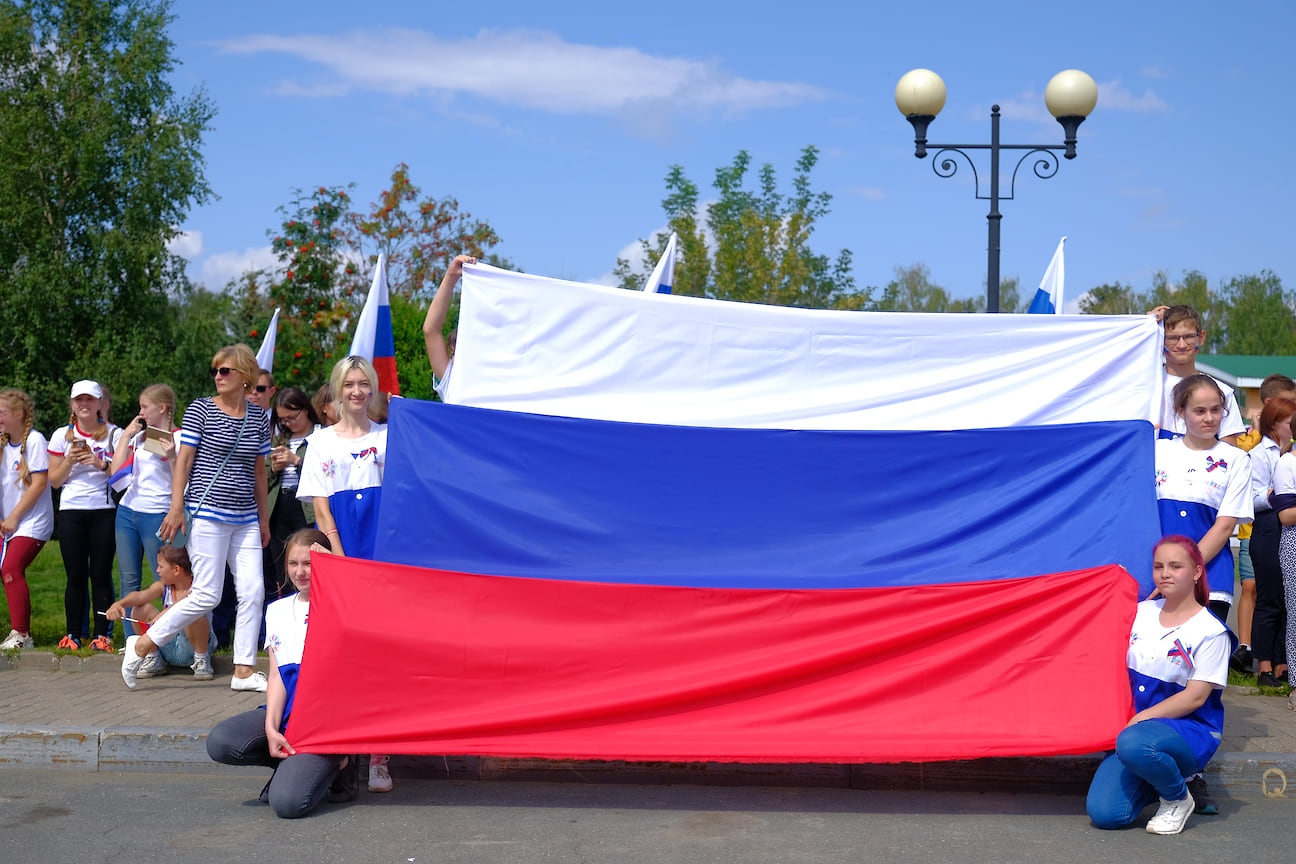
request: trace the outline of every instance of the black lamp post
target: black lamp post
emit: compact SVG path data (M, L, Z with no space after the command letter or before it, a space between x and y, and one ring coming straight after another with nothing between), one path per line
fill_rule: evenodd
M1098 93L1094 79L1079 70L1066 70L1054 76L1047 86L1044 96L1049 110L1063 127L1065 139L1063 145L1001 145L999 132L1000 108L996 104L991 109L991 144L963 145L934 144L933 169L938 176L949 177L956 173L957 163L951 156L956 153L966 159L973 172L976 198L991 201L988 222L987 312L997 313L999 308L1000 223L1002 216L999 210L1000 150L1026 150L1013 169L1009 193L1003 200L1013 199L1017 171L1029 157L1038 155L1031 169L1043 180L1054 176L1059 164L1053 151L1063 151L1064 158L1075 159L1076 130L1096 105ZM896 88L896 104L915 130L915 157L924 158L927 153L927 127L945 105L946 89L943 80L935 73L926 69L916 69L904 74ZM967 150L990 150L990 191L988 196L980 193L978 172Z

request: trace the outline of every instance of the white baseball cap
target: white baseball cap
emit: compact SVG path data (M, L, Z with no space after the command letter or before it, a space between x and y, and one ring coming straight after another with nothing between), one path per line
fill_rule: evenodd
M94 381L86 379L76 382L73 386L71 391L70 398L75 398L82 395L88 395L99 399L103 399L103 391L100 385Z

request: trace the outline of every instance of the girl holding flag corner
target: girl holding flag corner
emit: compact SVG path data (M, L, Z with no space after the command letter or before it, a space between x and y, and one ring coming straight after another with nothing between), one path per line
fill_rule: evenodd
M373 559L377 532L377 520L386 455L387 429L385 424L371 421L368 413L378 388L378 378L374 367L363 357L351 355L336 363L330 378L330 384L339 407L339 423L314 432L309 438L297 493L299 499L313 502L318 527L329 539L333 552L340 555ZM368 789L373 792L386 792L393 789L386 755L372 754L370 760Z
M459 255L452 260L429 307L423 327L426 352L432 372L433 390L443 402L452 367L457 329L451 332L448 341L442 333L455 287L462 275L464 265L476 263L477 258L467 255Z
M1147 805L1159 799L1159 808L1145 828L1151 834L1179 834L1198 803L1188 789L1188 779L1203 769L1220 745L1223 726L1222 688L1227 684L1228 662L1235 640L1221 621L1208 611L1207 568L1196 543L1186 536L1165 536L1154 548L1153 578L1160 596L1139 603L1131 630L1127 658L1135 714L1116 738L1115 751L1101 763L1090 786L1085 807L1094 826L1105 829L1124 828L1133 822Z

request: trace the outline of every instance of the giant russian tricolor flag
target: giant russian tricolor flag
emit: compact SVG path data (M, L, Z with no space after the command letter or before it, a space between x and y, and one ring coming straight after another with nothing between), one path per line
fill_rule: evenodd
M377 373L380 391L393 395L400 395L395 356L393 332L387 280L387 259L385 253L380 253L372 284L358 320L350 354L364 357L372 363Z
M1090 752L1108 747L1131 713L1124 657L1136 598L1147 586L1157 528L1150 419L1159 405L1156 322L1135 317L874 315L777 309L563 283L467 267L451 405L397 399L392 404L377 563L315 556L310 634L288 738L302 750L662 760L861 762ZM347 682L365 681L365 698L356 699Z

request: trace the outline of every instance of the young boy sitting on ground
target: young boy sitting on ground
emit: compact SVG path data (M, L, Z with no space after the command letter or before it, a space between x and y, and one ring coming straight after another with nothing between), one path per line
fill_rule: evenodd
M142 631L174 603L188 595L194 581L187 549L168 545L160 546L157 556L158 579L145 589L128 594L110 606L106 613L108 620L119 620L127 613L139 623ZM195 680L211 680L213 676L210 654L215 645L215 638L210 626L210 612L192 623L172 640L147 656L136 675L137 679L166 674L168 665L192 668ZM162 599L162 612L152 604ZM204 646L200 653L195 646Z

